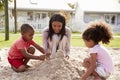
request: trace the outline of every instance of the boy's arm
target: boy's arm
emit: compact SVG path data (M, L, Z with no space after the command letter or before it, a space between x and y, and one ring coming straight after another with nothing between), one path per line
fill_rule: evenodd
M41 52L44 54L46 54L46 52L41 46L36 43L34 45L35 49L36 48Z
M21 48L21 51L24 57L26 58L33 59L40 60L40 56L36 56L29 53L27 51L24 47L22 50Z

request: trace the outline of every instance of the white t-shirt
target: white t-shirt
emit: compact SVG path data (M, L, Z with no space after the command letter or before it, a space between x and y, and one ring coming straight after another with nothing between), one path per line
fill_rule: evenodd
M47 26L42 32L42 42L43 46L46 51L53 50L51 48L55 47L53 48L57 47L52 45L49 43L54 43L53 40L51 42L48 38L48 32L49 28ZM70 30L67 26L65 29L66 31L65 35L67 38L65 50L67 56L68 55L70 54L70 46L71 32ZM59 39L62 37L56 37L57 44L58 43L61 41ZM54 52L52 51L51 51L50 52ZM49 44L49 48L48 46ZM65 44L64 43L64 45L65 45ZM51 54L52 54L53 53L51 53Z
M99 43L98 45L96 45L92 48L90 48L90 54L98 53L97 54L97 63L100 65L98 66L102 66L105 70L106 72L111 73L113 72L114 68L113 62L111 57L108 51L105 47L100 45Z

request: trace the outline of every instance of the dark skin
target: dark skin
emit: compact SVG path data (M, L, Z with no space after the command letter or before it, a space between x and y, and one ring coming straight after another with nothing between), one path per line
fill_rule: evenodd
M24 40L25 41L29 41L33 39L34 31L35 30L30 30L26 32L22 32L22 37ZM31 59L43 60L42 57L38 56L34 56L34 55L28 53L28 51L24 48L22 49L21 50L21 51L24 56L25 57ZM37 49L44 54L45 54L45 50L40 46L39 46L36 42L33 46Z
M33 46L41 52L43 53L43 55L37 56L33 55L35 51L36 50L32 47L27 48L29 49L24 48L20 50L25 58L24 61L24 65L22 65L16 69L16 68L12 66L12 69L17 72L24 72L26 69L27 71L27 69L29 66L27 64L30 59L40 60L44 61L46 57L49 57L49 53L48 55L43 48L36 43L33 45ZM33 39L34 32L35 31L31 29L26 32L21 32L23 40L26 42L29 41Z

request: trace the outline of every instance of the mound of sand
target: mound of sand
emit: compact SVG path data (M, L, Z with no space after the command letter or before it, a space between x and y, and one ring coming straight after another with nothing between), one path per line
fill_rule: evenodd
M2 67L0 68L2 72L0 72L1 75L0 80L6 79L6 76L8 79L15 80L17 79L15 78L19 78L19 80L23 80L24 77L25 79L26 80L78 80L76 79L80 77L80 74L78 74L82 72L79 72L83 70L78 69L76 65L75 67L75 64L81 66L80 63L77 63L74 61L71 62L71 61L64 58L63 59L64 54L61 53L64 53L60 50L61 51L58 51L53 59L44 61L42 62L43 61L38 61L32 60L29 64L33 65L32 68L31 67L28 71L21 73L17 73L11 70L10 67L7 67L8 65L7 63L6 67L5 64L3 64L4 66L0 66ZM74 62L74 65L71 63Z
M87 48L78 47L74 48L71 48L70 60L69 58L69 60L64 58L63 59L63 55L59 53L64 53L60 51L59 50L57 55L54 55L57 57L50 60L44 61L42 61L30 60L29 64L31 65L31 69L30 67L29 70L25 72L19 73L14 72L10 67L10 66L7 61L7 53L9 48L0 50L1 61L0 62L0 80L79 80L78 78L82 75L84 71L83 71L84 69L81 64L83 59L87 56L88 49ZM115 73L110 76L111 77L106 80L119 80L120 76L119 78L120 72L120 59L119 61L120 53L119 55L120 49L109 49L111 53L115 66ZM90 77L86 80L93 80L93 77Z

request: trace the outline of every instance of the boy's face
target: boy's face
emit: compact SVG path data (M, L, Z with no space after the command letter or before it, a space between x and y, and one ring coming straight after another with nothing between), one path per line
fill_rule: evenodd
M58 21L54 21L53 23L52 21L52 27L55 33L59 33L61 31L62 27L62 23Z
M28 32L26 32L22 33L22 36L25 41L29 41L33 39L34 34L34 30L28 30Z

